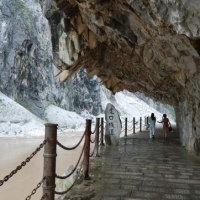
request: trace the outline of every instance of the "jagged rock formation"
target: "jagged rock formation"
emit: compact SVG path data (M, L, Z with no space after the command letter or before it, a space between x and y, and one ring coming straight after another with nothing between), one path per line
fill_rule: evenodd
M52 103L65 109L79 113L86 109L92 114L97 115L102 112L102 107L101 103L100 90L101 86L95 76L90 79L86 78L86 71L82 68L66 82L62 83L55 77L59 72L54 64L52 64L52 42L53 40L53 48L56 49L55 45L61 35L64 34L63 29L61 24L59 24L62 19L63 15L56 12L53 8L49 7L51 2L48 1L46 6L49 23L43 15L40 5L37 1L24 0L18 1L14 1L2 0L0 7L0 44L0 67L1 71L0 76L0 89L2 92L16 101L38 116L45 118L43 114L45 107ZM71 59L66 55L66 51L63 50L63 55L66 61ZM50 24L52 33L51 35L49 24ZM54 62L56 55L54 52ZM74 63L71 60L69 64ZM59 57L56 58L59 62Z
M165 0L115 0L111 1L103 0L54 0L59 11L57 12L53 3L48 1L48 7L43 0L43 11L50 21L57 20L52 29L54 35L55 29L59 29L58 34L52 36L53 41L54 61L57 68L57 75L61 81L65 81L82 66L86 67L88 76L91 77L95 74L99 77L104 85L115 93L124 89L133 92L139 91L155 100L174 105L177 117L177 125L179 129L182 143L187 149L199 151L200 121L200 115L198 111L200 104L199 86L200 80L199 76L200 64L199 50L200 26L200 3L196 0L175 0L171 1Z
M94 78L90 80L85 77L85 70L81 70L66 83L61 83L58 78L55 78L56 70L53 71L52 62L52 52L51 31L47 20L44 16L39 2L30 0L4 0L0 2L0 71L0 90L5 94L19 103L35 114L39 117L43 117L45 107L51 103L71 111L81 113L81 111L86 109L93 114L98 114L102 111L101 106L98 87L100 87L98 80Z

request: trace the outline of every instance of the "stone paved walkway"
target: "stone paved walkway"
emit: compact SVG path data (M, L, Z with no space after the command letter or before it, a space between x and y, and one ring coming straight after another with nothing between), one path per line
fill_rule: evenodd
M119 146L115 147L105 146L101 148L101 157L96 157L90 160L90 169L91 181L84 181L84 188L79 187L78 189L74 190L76 194L75 196L67 197L64 199L80 199L103 200L173 200L200 200L200 159L190 154L180 145L176 131L174 133L170 133L168 140L163 140L161 129L157 129L155 139L149 139L149 135L148 131L133 135L132 134L125 138L121 138Z

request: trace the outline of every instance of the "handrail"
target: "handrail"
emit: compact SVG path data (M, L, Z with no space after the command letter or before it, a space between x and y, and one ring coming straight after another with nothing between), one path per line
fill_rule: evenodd
M55 174L56 178L63 179L65 179L72 175L75 171L77 169L78 165L79 164L83 154L84 150L84 147L86 146L83 146L81 153L77 162L73 170L72 169L72 173L71 171L68 175L64 176L60 176L56 174L56 176Z
M63 145L58 141L57 142L58 146L59 146L64 149L67 150L73 150L77 148L80 144L82 141L84 137L84 134L83 134L80 140L75 146L71 147L66 147Z
M0 180L0 185L1 187L4 183L5 182L9 180L9 178L10 178L20 170L28 163L26 162L30 162L30 161L44 146L49 140L49 138L47 138L43 141L44 142L40 144L38 148L36 148L36 149L30 156L25 159L26 160L22 162L21 165L17 166L15 170L12 171L9 175L5 176L3 180ZM43 177L42 179L43 180L38 183L36 188L34 189L33 190L29 196L27 196L25 200L27 200L31 199L31 195L32 197L36 192L38 188L39 188L46 178L47 177ZM41 200L45 198L46 194L44 194L41 198Z
M77 176L75 180L71 186L66 190L61 192L55 191L55 194L61 195L65 194L70 191L73 187L76 181L80 175L81 168L80 171L79 171ZM81 167L82 169L82 165L81 163Z
M33 190L29 196L27 196L25 200L30 200L31 199L31 195L32 197L36 192L39 187L40 189L40 187L46 178L47 177L43 177L43 178L37 185L35 189L33 189ZM46 192L41 199L44 199L45 196L47 196Z
M77 174L76 180L82 171L84 179L89 179L89 158L95 154L96 158L100 156L99 151L99 146L104 144L104 124L107 122L104 122L103 118L96 118L96 122L95 129L92 133L91 128L91 120L86 120L86 125L85 130L78 143L72 147L67 147L60 143L57 139L57 124L45 124L45 138L44 140L35 151L18 166L9 175L5 176L3 180L0 180L0 187L7 181L31 160L34 155L44 147L44 169L42 181L39 182L36 187L26 199L27 200L31 199L31 198L36 192L39 187L43 184L43 194L40 200L55 200L54 194L59 194L61 195L67 193L74 185L75 181L66 191L60 192L55 191L56 186L55 180L56 178L60 179L64 179L69 178L76 170ZM82 142L84 137L85 139L83 147L76 164L72 171L68 174L64 176L57 175L55 171L56 167L56 156L57 158L56 147L57 145L65 150L73 150L77 148ZM125 131L125 137L128 131L133 131L133 134L135 134L135 130L138 129L142 132L142 128L145 127L148 122L148 118L145 117L144 123L140 117L139 121L136 121L134 116L132 120L125 119L122 124L122 128L124 125L124 130L121 130L121 132ZM90 153L90 144L94 142L92 153ZM95 133L94 141L91 140L91 134L94 134ZM82 162L80 161L83 156ZM79 170L76 169L80 166ZM132 123L132 126L129 124Z

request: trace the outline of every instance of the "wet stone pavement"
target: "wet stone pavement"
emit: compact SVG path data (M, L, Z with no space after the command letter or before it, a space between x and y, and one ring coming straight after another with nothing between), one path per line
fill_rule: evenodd
M157 129L156 132L155 139L150 139L148 130L141 133L128 135L128 137L121 138L119 146L115 147L107 146L101 147L101 156L92 158L90 161L90 172L91 180L86 180L76 186L64 200L71 199L112 200L181 200L200 200L200 160L197 156L192 155L180 145L178 135L175 131L169 135L168 140L163 139L161 129Z

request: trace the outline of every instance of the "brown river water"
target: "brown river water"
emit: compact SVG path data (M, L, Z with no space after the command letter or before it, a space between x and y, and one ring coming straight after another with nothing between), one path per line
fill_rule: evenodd
M27 196L29 196L34 188L35 188L42 179L43 175L43 159L44 147L23 167L6 182L0 187L0 200L25 200ZM30 156L43 141L44 137L40 137L24 138L20 137L16 138L0 138L0 180L3 180L5 176L10 174L18 166ZM74 165L76 164L82 149L82 143L79 147L71 151L67 151L57 146L56 171L57 175L63 175L66 170L70 165ZM83 133L84 132L71 132L69 133L63 133L58 135L58 141L65 146L71 147L78 143ZM39 200L42 196L42 185L31 198L31 200Z

